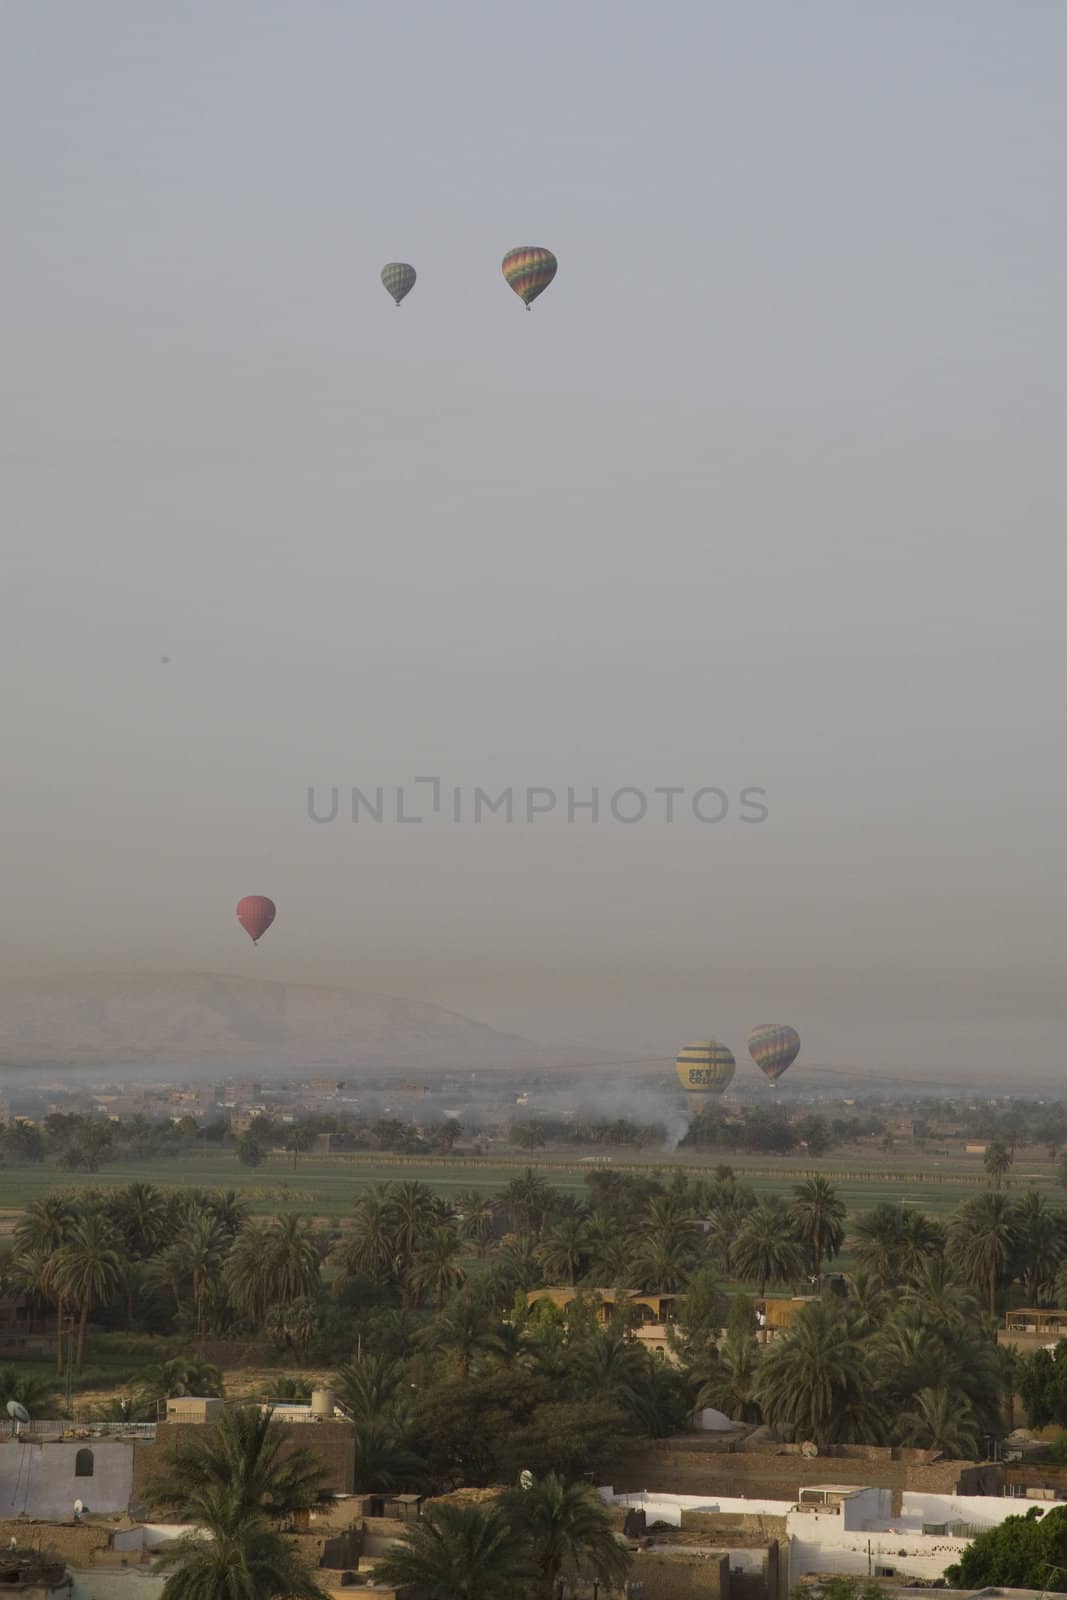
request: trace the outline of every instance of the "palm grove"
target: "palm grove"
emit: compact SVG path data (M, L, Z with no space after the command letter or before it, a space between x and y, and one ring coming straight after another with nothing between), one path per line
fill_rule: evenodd
M512 1484L526 1471L538 1490L524 1512L607 1470L628 1446L685 1429L695 1407L707 1405L821 1444L860 1441L918 1445L971 1457L1005 1429L1007 1399L1017 1389L1040 1419L1067 1422L1067 1404L1046 1351L1021 1363L996 1344L994 1314L1009 1293L1032 1303L1065 1297L1065 1216L1034 1191L1017 1199L996 1189L968 1200L945 1224L904 1205L881 1203L848 1224L851 1276L847 1300L828 1293L808 1303L785 1334L763 1343L751 1295L818 1277L846 1246L846 1209L827 1179L809 1177L783 1197L759 1199L723 1166L706 1180L657 1179L608 1171L589 1175L585 1201L554 1192L531 1170L494 1195L472 1190L447 1202L421 1182L399 1182L362 1192L347 1227L325 1231L296 1215L256 1221L234 1192L165 1192L149 1184L49 1196L25 1207L2 1265L3 1280L71 1333L58 1345L81 1364L90 1327L120 1331L270 1340L293 1375L279 1390L298 1394L300 1366L332 1366L339 1397L357 1423L356 1480L367 1493L410 1487L441 1495L462 1486ZM504 1509L441 1506L395 1558L430 1565L479 1551L512 1574L537 1568L532 1535L510 1536L522 1519ZM196 1518L214 1531L212 1550L186 1551L183 1584L198 1561L283 1562L287 1555L264 1499L257 1515L202 1504ZM670 1361L634 1338L635 1309L625 1304L606 1322L595 1291L608 1285L681 1296ZM191 1385L221 1391L221 1375L189 1356L144 1376L121 1400L126 1415L153 1414L155 1398ZM545 1284L574 1286L566 1311L527 1295ZM3 1400L26 1390L13 1366L0 1373ZM244 1521L256 1535L258 1555L233 1544Z

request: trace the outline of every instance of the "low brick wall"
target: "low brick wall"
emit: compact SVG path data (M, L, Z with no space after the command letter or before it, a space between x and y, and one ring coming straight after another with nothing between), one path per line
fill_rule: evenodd
M73 1524L44 1523L22 1518L0 1520L0 1548L7 1548L14 1537L19 1548L34 1550L76 1566L88 1567L109 1551L112 1529L107 1526L89 1523Z
M331 1494L352 1494L354 1485L355 1437L353 1423L341 1420L325 1420L316 1423L274 1424L286 1434L282 1455L306 1448L315 1456L324 1473L324 1486ZM143 1501L150 1481L162 1472L161 1458L176 1445L211 1431L212 1424L165 1422L157 1425L155 1440L138 1441L134 1450L133 1502Z
M859 1487L866 1486L931 1493L957 1493L962 1479L973 1484L976 1468L972 1462L928 1461L922 1452L907 1452L907 1460L885 1449L856 1447L846 1454L830 1453L808 1460L793 1446L731 1451L693 1436L656 1441L626 1454L613 1472L613 1488L620 1493L656 1492L715 1497L795 1500L800 1486L830 1482Z
M730 1569L728 1555L720 1553L702 1554L681 1550L676 1553L651 1550L640 1552L635 1556L629 1580L641 1584L643 1600L730 1600Z

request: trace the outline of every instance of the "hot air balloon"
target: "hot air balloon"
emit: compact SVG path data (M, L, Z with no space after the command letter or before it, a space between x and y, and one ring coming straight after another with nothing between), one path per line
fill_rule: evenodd
M772 1085L776 1086L779 1079L798 1056L801 1041L798 1032L790 1025L766 1024L755 1028L748 1038L748 1050L755 1063Z
M712 1096L722 1095L734 1077L736 1066L735 1058L727 1047L714 1039L692 1043L683 1048L676 1060L676 1070L679 1081L687 1093L688 1108L691 1114L700 1115L707 1110Z
M274 921L276 914L276 907L269 898L257 895L243 897L238 903L236 910L238 921L256 944Z
M416 271L410 264L393 262L388 264L381 270L381 281L398 306L410 291L416 282Z
M558 263L551 251L541 247L522 246L509 251L505 256L502 263L503 274L508 284L520 296L528 310L533 301L547 288L556 275Z

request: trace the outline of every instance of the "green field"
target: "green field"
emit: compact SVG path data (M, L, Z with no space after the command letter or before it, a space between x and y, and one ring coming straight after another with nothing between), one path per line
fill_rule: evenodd
M634 1172L656 1172L667 1178L677 1166L692 1176L709 1175L724 1158L716 1153L701 1161L686 1153L589 1161L539 1151L535 1156L425 1158L363 1154L300 1158L295 1172L289 1157L278 1154L257 1170L242 1167L231 1152L197 1153L177 1160L125 1161L92 1173L69 1173L53 1166L22 1166L0 1170L0 1213L16 1211L28 1200L58 1189L100 1188L148 1180L167 1190L198 1187L234 1189L247 1198L256 1212L265 1215L296 1212L331 1219L344 1219L361 1190L375 1183L419 1179L446 1196L464 1188L495 1192L530 1167L557 1189L577 1195L586 1194L586 1174L610 1166ZM821 1161L740 1156L729 1163L740 1178L760 1193L786 1192L800 1177L817 1172L831 1179L853 1216L884 1200L897 1200L937 1215L949 1212L988 1184L979 1159L932 1159L917 1153L910 1166L906 1158L834 1153ZM1013 1190L1055 1188L1055 1167L1029 1152L1020 1156L1010 1177Z

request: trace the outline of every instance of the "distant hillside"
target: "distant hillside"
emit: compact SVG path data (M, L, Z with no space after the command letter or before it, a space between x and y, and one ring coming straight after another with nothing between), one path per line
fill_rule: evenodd
M303 1067L393 1067L404 1070L502 1067L541 1068L553 1066L553 1052L438 1006L345 989L198 974L170 976L137 974L122 978L94 977L0 983L0 1064L8 1066L119 1066L284 1069Z

